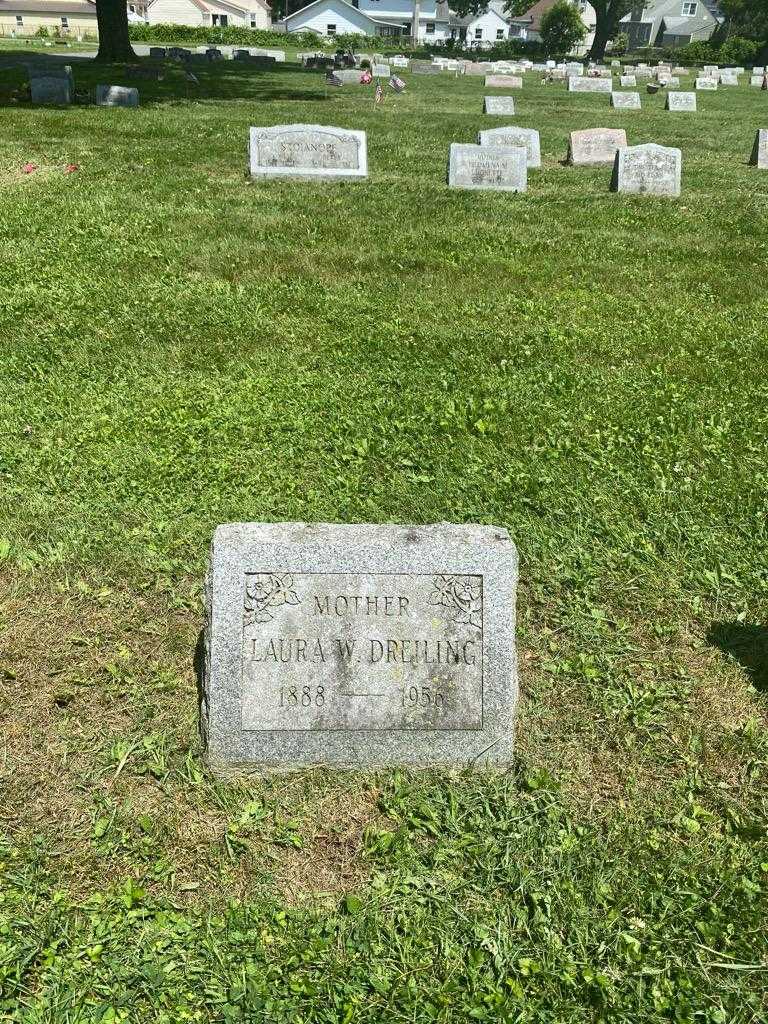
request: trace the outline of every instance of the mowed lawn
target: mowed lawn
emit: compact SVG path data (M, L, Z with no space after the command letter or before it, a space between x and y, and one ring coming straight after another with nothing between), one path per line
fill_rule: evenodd
M23 72L0 69L0 1021L33 1024L200 1021L341 1024L464 1022L755 1024L768 1014L766 783L768 772L767 323L768 173L746 166L756 129L768 126L768 94L746 86L698 94L698 114L672 114L642 89L643 111L611 111L608 96L571 94L528 73L511 121L482 115L483 78L407 77L407 91L375 108L372 88L325 89L322 76L288 65L266 73L238 65L195 68L196 86L173 64L159 84L76 63L78 90L103 82L139 85L142 108L45 110L10 102ZM518 636L522 691L516 764L504 775L322 771L224 784L207 775L198 739L194 662L207 548L216 523L239 520L497 523L509 530L521 553ZM247 181L248 127L305 121L367 130L370 179L342 184ZM683 195L675 201L609 193L610 169L563 166L569 130L625 126L630 143L653 141L683 149ZM449 144L506 122L540 129L543 160L525 195L450 192L444 184Z

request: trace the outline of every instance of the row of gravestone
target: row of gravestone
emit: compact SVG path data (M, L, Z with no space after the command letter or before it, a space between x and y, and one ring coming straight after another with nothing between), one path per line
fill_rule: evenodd
M286 58L285 52L281 50L208 47L194 51L183 47L166 47L152 46L149 50L149 57L155 59L162 59L179 60L185 62L203 62L227 59L230 53L233 60L260 63L266 65L285 62Z
M74 76L71 65L53 65L41 67L31 65L28 70L31 102L39 104L67 106L72 103L75 92ZM136 107L139 103L138 89L114 85L100 84L96 88L95 101L98 106L119 106Z
M250 175L255 180L270 178L327 179L337 180L367 178L368 172L366 132L330 126L299 124L287 124L268 127L252 127L250 131ZM613 166L611 189L620 192L666 196L680 195L682 156L680 149L652 144L628 146L625 130L597 128L571 132L566 162L574 166ZM526 192L528 169L542 166L539 133L535 130L511 126L479 132L477 144L451 143L449 156L448 181L449 187L461 189ZM756 136L750 163L768 170L768 130L759 130Z
M673 91L666 95L665 110L675 112L695 112L697 108L696 94L692 92ZM513 96L485 96L483 102L483 110L486 115L495 116L508 116L515 113L515 101ZM610 95L612 107L618 109L642 109L639 92L628 92L624 93L612 92Z

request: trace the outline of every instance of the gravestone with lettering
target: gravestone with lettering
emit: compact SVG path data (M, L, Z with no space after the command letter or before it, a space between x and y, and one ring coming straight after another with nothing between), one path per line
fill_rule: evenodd
M221 526L215 531L206 583L206 617L202 671L201 728L210 765L222 775L257 769L288 770L319 764L363 768L392 765L487 768L511 763L517 687L514 624L518 557L506 530L488 526L443 524L420 526L240 523Z
M612 80L608 78L570 77L568 80L568 92L612 93Z
M330 126L302 124L285 124L272 127L251 127L250 132L250 172L252 178L273 177L351 179L367 177L367 145L365 132Z
M478 132L478 145L485 146L526 147L526 159L528 168L541 168L540 136L538 130L514 126L506 126Z
M682 157L680 149L652 144L646 144L631 147L627 146L617 150L611 184L611 189L618 192L659 196L679 196L681 188L681 167Z
M665 109L669 111L678 112L696 112L697 108L696 92L684 92L674 91L667 94Z
M567 160L569 164L577 166L602 165L613 165L617 149L628 146L625 129L597 128L570 132Z
M695 89L699 91L713 91L718 89L718 79L711 77L697 77L695 80Z
M415 60L411 62L411 73L418 75L438 75L442 73L442 69L440 65L431 64L431 62L419 61Z
M113 85L99 84L96 88L96 104L100 106L112 106L135 107L139 107L139 89Z
M490 115L498 116L511 115L515 113L514 97L510 96L486 96L484 99L484 113Z
M448 180L449 187L457 189L526 192L527 187L527 152L524 146L479 145L456 143L450 145Z
M523 88L523 77L505 74L495 74L493 75L486 75L484 84L486 88Z
M763 75L752 75L750 78L750 86L761 88L763 80Z
M620 86L624 88L629 87L636 87L637 83L636 76L634 75L621 75L620 78Z
M758 167L760 169L768 169L768 129L759 129L756 134L750 161L750 165Z
M384 78L389 78L391 73L389 64L383 64L377 63L373 65L372 72L373 77Z
M639 92L611 92L611 106L618 109L641 109L641 100Z

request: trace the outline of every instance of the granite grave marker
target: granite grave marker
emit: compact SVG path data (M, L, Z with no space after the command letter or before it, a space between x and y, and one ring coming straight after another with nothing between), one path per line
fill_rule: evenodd
M442 524L421 526L238 523L220 526L215 530L206 585L206 615L200 726L211 766L224 775L256 768L286 770L321 764L349 767L398 765L491 767L511 763L517 686L514 627L517 554L506 531L491 526Z

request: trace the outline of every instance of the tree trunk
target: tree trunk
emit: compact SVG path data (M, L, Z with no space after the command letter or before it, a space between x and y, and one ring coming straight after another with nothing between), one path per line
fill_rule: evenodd
M97 0L96 5L97 20L99 35L99 48L96 59L111 62L133 61L136 57L130 42L128 29L127 6L126 0Z
M604 14L597 12L595 34L589 55L592 60L599 61L603 59L605 54L607 44L613 35L611 19L607 12Z

